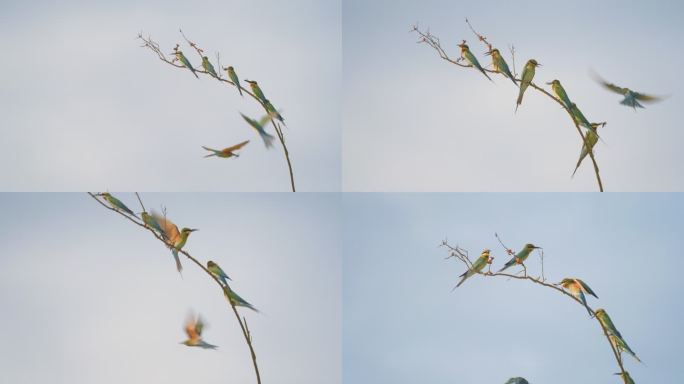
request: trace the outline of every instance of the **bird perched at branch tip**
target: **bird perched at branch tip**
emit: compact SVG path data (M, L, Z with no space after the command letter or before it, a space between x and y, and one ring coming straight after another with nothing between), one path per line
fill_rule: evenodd
M467 271L460 275L461 279L457 284L452 290L454 290L465 282L465 280L478 273L481 272L484 267L491 262L490 251L489 249L485 249L478 258Z
M480 64L476 58L469 49L468 45L464 42L458 45L461 49L461 57L466 60L469 64L478 70L484 75L491 81L494 81L489 77L484 69Z

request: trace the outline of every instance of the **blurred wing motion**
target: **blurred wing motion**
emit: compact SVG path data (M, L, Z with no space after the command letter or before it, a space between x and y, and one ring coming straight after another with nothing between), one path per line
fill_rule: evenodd
M525 379L521 377L514 377L516 378L511 378L504 384L529 384L529 382Z
M192 346L207 349L216 349L217 346L207 343L202 340L201 335L204 327L204 323L202 319L199 315L195 318L191 314L186 321L184 329L188 339L181 343L188 346Z
M605 80L597 74L593 72L589 72L593 79L605 88L613 92L624 96L624 98L620 103L620 104L632 107L636 110L637 107L644 108L639 102L651 103L660 101L664 99L664 97L649 95L637 92L625 87L621 87Z
M208 157L215 156L225 158L235 157L239 157L239 155L233 152L240 149L250 142L247 140L235 145L219 150L214 149L204 146L201 147L208 151L213 152L203 157Z
M256 130L262 139L267 149L273 146L273 141L275 137L265 132L264 126L276 116L272 113L269 113L264 116L258 121L255 120L241 113L240 113L243 118L252 128Z

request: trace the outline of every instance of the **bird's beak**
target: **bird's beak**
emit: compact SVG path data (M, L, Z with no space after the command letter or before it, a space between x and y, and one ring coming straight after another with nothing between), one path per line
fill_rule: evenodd
M198 231L200 229L189 229L190 232Z
M537 63L537 67L542 66L541 64Z
M489 56L493 53L491 52L488 52L484 53L485 56Z
M546 82L547 85L551 85L554 83L552 82Z

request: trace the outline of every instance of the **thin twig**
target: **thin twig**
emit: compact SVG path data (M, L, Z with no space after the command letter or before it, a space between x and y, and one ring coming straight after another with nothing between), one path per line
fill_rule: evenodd
M160 48L159 44L152 40L151 37L145 37L140 33L136 37L144 43L140 46L149 49L155 53L160 60L177 68L186 68L181 64L176 64L175 59L169 59ZM285 139L282 131L278 124L273 121L271 121L281 144L287 164L292 192L296 191L293 168L288 149L285 143ZM203 74L218 81L240 88L242 92L247 94L254 100L259 103L265 112L269 112L265 105L254 93L238 84L233 83L230 79L226 79L221 77L214 77L202 68L195 68L195 73ZM182 30L179 31L186 41L198 54L201 58L204 51L196 44L188 39L184 34ZM223 67L219 67L217 74L221 71Z
M252 343L251 335L247 329L246 322L240 316L235 305L231 300L227 300L234 313L239 324L250 352L257 381L257 384L261 384L260 374L257 363L256 356ZM98 194L90 192L87 194L94 199L104 207L122 216L135 224L148 231L156 238L165 245L169 244L155 231L137 219L125 214L117 209L113 208L98 198ZM184 249L181 249L177 251L182 254L198 266L218 285L224 295L224 287L219 279L212 274L206 267ZM164 208L164 210L164 216L166 213Z
M476 272L477 274L488 277L505 277L509 279L524 280L552 289L572 299L584 308L588 309L591 314L591 318L595 319L601 327L606 338L613 352L620 370L624 377L625 370L623 364L620 353L613 344L610 339L608 331L596 316L594 310L577 298L568 292L556 285L548 283L543 279L532 277L528 275L520 276L512 274L500 272L493 273L489 272ZM441 244L448 249L450 253L458 253L464 251L458 247L453 247L445 241ZM471 265L464 262L462 257L456 256L455 258L460 260L465 263L467 268L471 270ZM505 249L510 250L504 246L497 233L496 237ZM628 384L626 380L625 378L625 384Z
M542 88L533 83L529 83L531 87L541 92L555 101L568 113L574 125L584 144L588 149L588 153L593 164L595 175L600 192L604 191L598 165L594 156L593 148L588 142L586 138L569 108L558 99ZM432 34L428 31L424 32L419 29L417 25L414 25L411 31L417 33L420 38L417 43L422 43L426 44L435 50L442 59L456 65L463 67L472 67L472 66L462 64L456 60L451 59L441 45L438 37ZM467 19L465 20L472 32L479 38L477 39L487 46L489 51L491 51L491 45L484 36L475 31ZM498 73L498 71L484 68L484 71L492 73ZM521 81L522 79L515 78L515 80Z

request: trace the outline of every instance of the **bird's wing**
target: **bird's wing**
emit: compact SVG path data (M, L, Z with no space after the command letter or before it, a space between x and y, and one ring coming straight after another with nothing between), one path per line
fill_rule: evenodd
M253 119L241 113L240 113L244 120L248 123L254 128L258 130L262 127L259 127L258 125L259 123Z
M194 328L197 335L199 337L201 336L203 329L205 326L203 319L199 316L198 317Z
M237 150L238 150L243 147L250 142L247 140L240 143L224 149L223 150L222 152L227 153Z
M634 97L639 100L645 102L656 102L660 101L664 99L663 97L654 96L635 92Z
M264 126L268 123L274 118L277 117L277 111L272 111L262 117L259 121L259 125Z
M221 152L219 151L218 150L203 146L202 147L202 148L208 151L210 151L216 153Z
M590 74L593 79L605 88L613 92L620 94L624 94L627 90L626 88L623 88L616 85L605 80L600 76L592 71Z
M153 210L151 215L158 224L162 231L163 237L167 239L172 244L176 242L180 237L180 233L176 225L163 215L161 215Z
M589 294L597 298L599 298L598 297L593 291L586 283L579 279L575 279L576 282L580 284L583 289Z
M186 322L185 327L184 329L187 335L190 340L195 340L199 339L199 335L196 331L196 325L195 321L191 318L187 318L189 319Z

